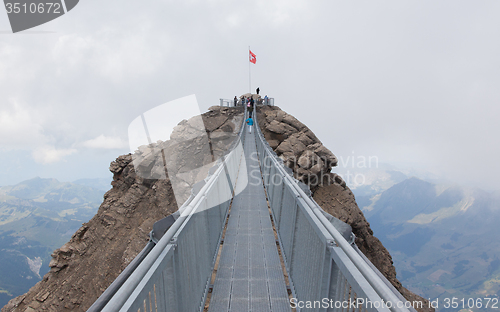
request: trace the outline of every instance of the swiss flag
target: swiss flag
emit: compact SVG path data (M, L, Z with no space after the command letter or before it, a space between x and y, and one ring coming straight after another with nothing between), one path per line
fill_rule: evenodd
M249 61L252 63L256 64L256 56L250 49L249 51Z

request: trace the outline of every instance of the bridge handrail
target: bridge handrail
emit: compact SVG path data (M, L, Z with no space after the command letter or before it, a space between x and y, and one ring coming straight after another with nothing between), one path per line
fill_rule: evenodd
M203 311L203 304L207 295L214 264L230 202L235 185L239 164L243 154L242 143L245 135L244 126L244 117L237 138L228 151L209 172L209 176L196 187L199 191L188 199L179 209L180 215L152 249L111 298L101 311L137 311L143 309L147 311L152 311L157 309L161 311ZM198 295L199 302L191 300ZM177 300L187 296L186 300Z
M282 160L275 153L264 138L259 126L258 118L255 118L258 150L260 163L266 189L281 247L286 268L288 272L293 295L296 300L304 302L308 301L312 302L326 298L333 299L337 302L357 298L363 298L373 303L392 302L393 308L382 307L367 310L380 311L415 311L405 307L406 300L401 300L386 284L380 277L355 250L324 215L322 209L304 189L285 167ZM316 263L312 263L313 254L320 254L322 259L316 259ZM356 297L349 290L350 296L346 296L346 288L354 290ZM297 236L293 231L300 228L302 232ZM312 246L316 238L316 249ZM314 279L318 285L311 285ZM279 182L275 183L277 177Z
M234 105L234 99L226 99L220 98L220 102L219 106L224 107L232 107L241 106L242 104L242 99L238 99L236 105ZM267 101L265 98L261 98L261 102L256 104L260 105L263 105L274 106L275 99L273 98L269 98L268 96Z
M267 143L259 127L255 112L256 145L262 174L292 292L295 300L315 302L324 298L331 299L334 303L362 299L374 303L391 302L393 307L368 307L359 310L376 311L415 311L396 305L407 302L395 295L374 269L366 262L326 218L322 209L311 197L306 186L300 184L290 173ZM198 190L179 210L181 214L101 311L202 311L210 285L210 281L231 199L233 195L240 162L244 162L242 143L245 135L245 117L242 122L237 139L229 151L210 172L210 176L194 188ZM325 311L338 310L318 307L313 311Z

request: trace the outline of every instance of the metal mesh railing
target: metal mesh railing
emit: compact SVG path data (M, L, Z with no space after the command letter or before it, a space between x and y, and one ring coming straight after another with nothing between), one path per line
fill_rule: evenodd
M407 302L396 295L336 229L325 217L322 210L310 196L303 191L298 182L285 169L282 161L269 146L262 134L256 119L257 148L264 182L281 246L283 257L288 274L293 297L291 304L299 310L324 311L409 311Z
M212 174L203 181L196 187L199 191L191 196L185 204L179 209L180 215L144 259L102 309L89 308L93 311L142 311L146 312L155 311L202 311L204 302L209 289L211 277L230 203L232 198L240 163L243 153L242 141L245 135L243 121L239 135L229 150L230 152L219 160L217 164L210 170Z
M242 99L237 99L237 101L235 105L234 99L220 99L220 106L225 107L231 107L242 106L243 104ZM275 99L273 98L262 98L256 103L259 105L263 105L274 106Z
M290 305L301 311L414 311L402 297L396 295L391 288L388 281L353 248L325 216L321 208L287 171L282 162L269 146L262 134L255 117L256 148L264 183L292 293ZM229 207L234 191L240 163L245 167L242 146L246 132L242 122L239 136L230 150L210 172L210 176L197 187L198 191L180 208L180 215L135 270L104 307L101 311L138 311L142 312L161 311L202 311L209 288L216 257Z

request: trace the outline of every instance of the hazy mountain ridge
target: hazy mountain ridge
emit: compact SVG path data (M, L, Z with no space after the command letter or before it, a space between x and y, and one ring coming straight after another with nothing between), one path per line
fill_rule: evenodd
M495 238L500 237L498 222L500 218L500 198L497 192L492 193L477 189L454 185L438 185L411 177L377 194L366 195L362 188L361 196L357 196L357 200L375 234L388 249L393 257L398 276L406 287L427 298L449 298L454 296L460 298L496 296L500 293L500 242ZM368 184L364 189L370 188Z
M92 188L100 190L105 192L111 189L112 185L111 187L112 176L108 177L110 178L89 178L79 179L72 182L74 184L91 187Z
M65 182L60 182L55 179L43 179L38 177L10 186L0 187L0 261L2 265L0 269L0 306L4 305L14 296L24 293L37 282L47 273L52 251L66 242L77 229L94 215L104 195L104 191L88 186Z

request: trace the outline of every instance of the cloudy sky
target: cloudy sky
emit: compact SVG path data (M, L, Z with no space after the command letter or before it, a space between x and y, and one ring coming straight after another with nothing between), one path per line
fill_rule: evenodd
M81 178L110 177L108 169L110 161L127 152L127 126L140 114L159 105L194 93L202 109L218 104L220 98L229 98L248 92L248 45L257 56L257 64L251 65L252 90L259 86L262 93L274 97L277 105L309 126L330 150L340 158L377 156L380 162L412 166L417 169L434 172L456 182L492 189L500 189L499 139L500 69L500 2L495 0L475 1L311 1L283 0L225 1L97 1L83 0L67 15L23 33L11 34L6 11L0 13L0 185L14 184L36 176L70 181Z

